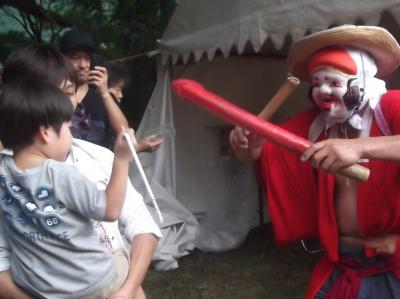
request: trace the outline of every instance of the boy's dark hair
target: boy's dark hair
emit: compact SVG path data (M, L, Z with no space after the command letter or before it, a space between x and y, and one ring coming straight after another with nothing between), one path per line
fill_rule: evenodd
M76 82L75 73L69 60L58 50L52 46L47 44L37 45L18 49L12 52L5 62L2 75L2 82L7 83L24 78L31 78L48 82L58 87L67 79L74 83Z
M20 79L3 85L0 97L0 139L5 147L16 151L32 144L35 136L41 126L53 128L58 135L63 123L71 120L73 112L73 107L69 98L58 88L52 84L43 81L32 79Z
M105 64L105 68L107 69L108 77L108 87L112 87L119 83L121 81L123 81L125 86L129 84L130 76L128 68L123 64L121 63L109 62Z

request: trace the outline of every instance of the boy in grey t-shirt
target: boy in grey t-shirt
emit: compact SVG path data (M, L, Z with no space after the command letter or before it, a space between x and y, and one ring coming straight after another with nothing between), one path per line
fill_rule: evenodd
M0 248L10 248L12 252L11 261L11 275L16 283L36 297L45 298L72 298L89 297L92 293L100 294L104 288L104 299L120 286L115 281L117 275L111 255L102 249L90 219L112 221L118 218L125 198L129 162L131 156L127 145L122 138L123 127L115 143L115 156L111 178L105 191L100 191L73 167L63 163L69 151L72 140L69 127L73 110L71 102L58 88L46 83L33 80L21 80L2 86L0 97L0 137L5 147L14 150L14 157L4 155L0 156ZM129 130L132 139L133 131Z

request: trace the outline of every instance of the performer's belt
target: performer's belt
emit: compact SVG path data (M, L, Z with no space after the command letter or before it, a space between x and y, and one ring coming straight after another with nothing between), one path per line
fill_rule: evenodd
M340 235L339 238L339 244L350 245L350 246L354 246L362 248L365 246L363 246L363 242L361 238L361 237L354 236Z
M369 266L351 257L345 256L341 256L339 261L336 265L337 268L341 269L340 275L330 288L324 299L356 299L358 294L361 283L363 278L387 272L392 272L395 270L400 268L400 238L397 238L396 251L394 255L378 256L381 260Z

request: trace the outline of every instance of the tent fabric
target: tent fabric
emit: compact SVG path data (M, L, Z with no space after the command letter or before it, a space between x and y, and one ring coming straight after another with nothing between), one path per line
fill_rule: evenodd
M161 230L163 237L159 240L156 251L153 258L153 266L156 270L165 271L175 269L179 266L177 259L188 254L194 247L194 240L198 225L197 219L175 198L176 189L175 152L175 132L171 96L171 85L168 68L160 66L158 69L158 80L154 89L152 98L149 102L144 116L136 133L138 139L154 134L165 140L157 151L150 153L140 153L139 158L142 166L150 182L150 186L154 194L164 219L164 223L160 223L154 208L149 198L145 187L136 168L133 165L130 172L130 177L134 185L141 194L145 195L145 201L155 221L157 221Z
M218 50L222 52L224 57L228 57L234 47L239 54L243 53L247 43L253 46L254 52L258 52L267 39L271 39L276 49L280 49L289 35L294 41L308 33L325 29L334 24L353 24L361 22L370 25L377 25L381 19L380 11L389 10L395 14L400 13L400 3L396 0L386 0L382 1L370 0L303 0L299 1L291 0L232 0L228 1L218 0L204 0L200 1L180 1L172 18L158 46L164 64L168 63L170 57L174 65L180 57L185 64L192 55L197 63L204 55L211 61Z
M198 228L195 236L194 243L195 247L204 252L218 252L238 247L245 239L249 230L258 224L257 212L258 204L257 202L258 196L254 196L254 191L258 190L258 185L254 170L251 164L244 164L237 161L224 161L222 166L217 168L220 172L219 177L224 178L226 186L219 196L218 200L210 204L208 211L201 220L201 224Z
M176 184L175 169L176 162L175 157L175 132L173 115L171 97L171 82L168 67L158 67L157 79L158 79L151 98L147 106L146 110L136 134L139 139L153 134L164 140L160 149L154 152L141 154L140 159L142 166L147 169L154 179L167 188L171 188L169 190L173 196L176 193L175 188Z
M170 78L184 77L197 80L210 89L254 113L261 110L267 99L271 97L281 83L286 73L285 67L286 63L283 59L269 59L257 56L237 56L228 58L216 58L212 61L205 61L189 66L177 66L172 69L159 63L159 79L136 136L140 138L159 131L165 132L166 140L157 151L149 154L143 153L139 156L148 177L153 178L152 187L156 184L162 189L162 193L157 189L153 190L162 212L170 215L171 219L161 226L164 237L159 242L153 265L159 270L168 270L177 267L179 258L189 253L191 249L196 248L206 252L218 252L238 247L246 237L249 230L259 224L260 210L259 212L260 195L253 164L240 162L226 152L220 153L227 148L227 137L220 134L229 131L229 125L192 105L178 99L171 93ZM295 95L283 107L285 111L295 111L304 109L308 102L300 102ZM137 172L133 168L131 177L134 184L141 179L137 177ZM279 111L274 118L278 122L285 117ZM271 72L276 75L271 78L267 77ZM305 94L307 90L299 90L300 94ZM143 187L138 186L138 190L145 192ZM197 223L189 216L195 217Z
M149 183L154 194L164 219L163 223L160 223L155 209L143 183L138 174L132 176L135 187L141 194L145 194L144 200L151 214L160 227L163 237L159 240L156 251L153 257L152 265L156 270L163 271L172 270L178 268L178 263L177 259L189 254L194 248L194 238L197 231L198 223L196 218L181 204L173 197L169 191L152 178Z

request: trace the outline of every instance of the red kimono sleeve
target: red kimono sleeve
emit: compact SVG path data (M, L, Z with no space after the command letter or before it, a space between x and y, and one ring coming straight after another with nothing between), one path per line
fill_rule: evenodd
M297 154L276 145L266 140L263 146L263 152L258 164L269 212L275 232L275 236L278 246L282 246L300 240L318 236L317 209L317 199L316 176L309 162L302 162ZM282 127L304 138L307 138L309 128L312 120L315 118L317 111L313 109L305 112L284 123Z

